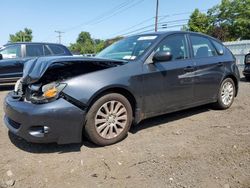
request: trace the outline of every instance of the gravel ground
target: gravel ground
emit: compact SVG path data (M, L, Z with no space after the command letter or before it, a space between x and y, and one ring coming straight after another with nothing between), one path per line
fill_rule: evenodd
M21 139L9 133L0 119L0 187L37 187L107 187L184 187L225 188L234 187L250 188L250 83L242 80L240 84L240 92L232 107L225 111L215 111L208 105L162 116L147 120L132 128L127 138L118 144L106 147L96 147L87 141L82 144L65 145L61 146L54 144L41 145L28 143ZM4 97L10 88L1 86L0 97L0 102L2 105ZM1 107L0 115L2 119L3 112Z

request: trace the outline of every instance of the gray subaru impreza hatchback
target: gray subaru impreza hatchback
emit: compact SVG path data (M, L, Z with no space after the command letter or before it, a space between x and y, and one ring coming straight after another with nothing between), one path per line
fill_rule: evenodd
M144 119L209 103L213 103L220 109L226 109L231 106L238 92L239 72L235 62L235 58L229 50L218 40L202 34L189 32L165 32L139 35L128 37L106 48L94 58L66 57L43 57L31 60L25 64L23 76L15 85L15 89L6 96L4 104L5 118L5 124L11 132L31 142L42 143L54 142L61 144L81 142L83 135L96 144L102 146L113 144L125 138L132 123L136 124Z

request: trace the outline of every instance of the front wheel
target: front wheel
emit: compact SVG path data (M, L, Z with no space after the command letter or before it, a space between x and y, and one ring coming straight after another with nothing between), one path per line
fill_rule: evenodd
M116 143L125 138L129 130L132 123L132 109L130 104L128 100L122 95L116 93L112 93L103 96L96 101L91 107L86 117L85 133L90 140L96 144L101 146L110 145Z
M222 109L228 109L232 104L234 100L236 91L234 81L230 78L226 78L222 83L220 87L220 89L218 95L218 100L215 105L216 105L217 108Z

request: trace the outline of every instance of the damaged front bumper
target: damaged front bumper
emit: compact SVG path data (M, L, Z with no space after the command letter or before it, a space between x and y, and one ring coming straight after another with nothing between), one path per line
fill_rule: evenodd
M5 115L4 120L6 125L11 132L20 137L21 137L30 142L39 143L50 143L55 142L59 144L78 143L82 142L82 130L84 125L86 112L85 111L77 107L63 98L60 98L52 102L44 104L33 104L29 102L21 101L12 96L12 93L9 93L6 97L4 103L4 109Z

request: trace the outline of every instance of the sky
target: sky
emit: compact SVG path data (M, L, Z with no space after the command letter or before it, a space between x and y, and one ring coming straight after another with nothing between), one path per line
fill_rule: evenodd
M155 14L156 0L7 0L1 2L0 7L1 22L0 33L0 46L8 42L9 38L9 34L13 34L20 30L22 30L26 27L33 30L33 42L58 42L56 30L64 32L62 35L62 42L65 46L75 42L78 35L81 31L88 31L94 39L108 39L122 34L129 35L153 29L154 20ZM186 24L188 18L195 8L205 11L217 4L221 2L219 0L159 0L159 27L163 30L179 30L181 26L180 25ZM167 28L162 29L162 24L167 24Z

